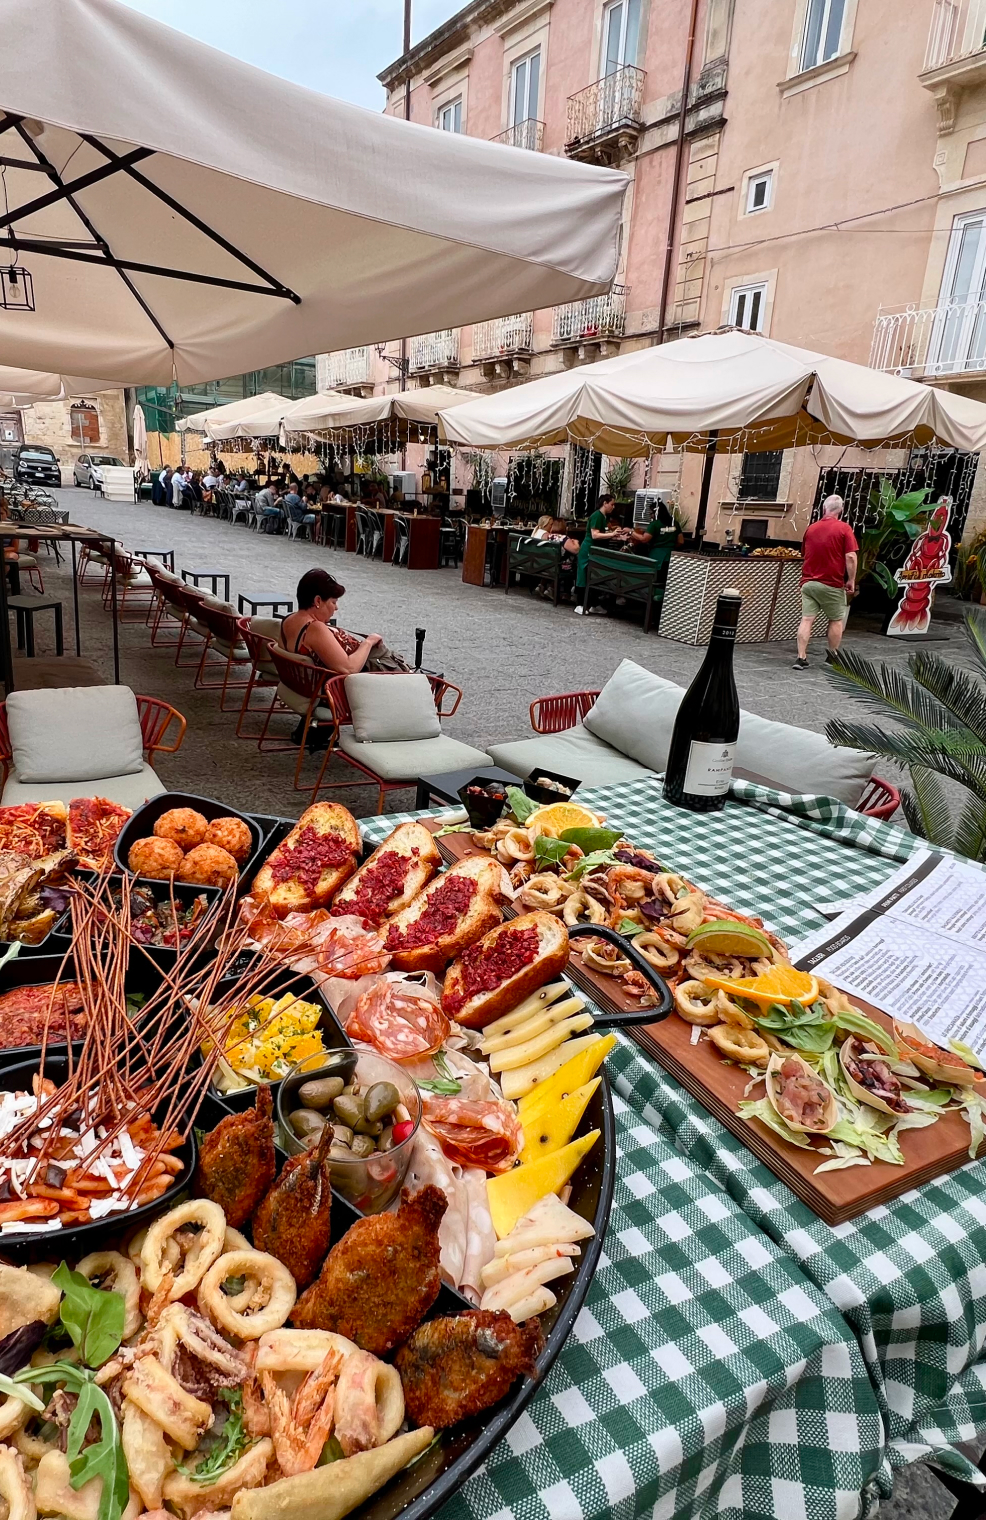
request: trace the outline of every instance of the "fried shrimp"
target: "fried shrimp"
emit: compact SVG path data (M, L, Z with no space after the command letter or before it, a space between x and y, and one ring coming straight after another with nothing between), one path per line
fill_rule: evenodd
M621 864L611 868L606 874L606 882L607 888L615 904L621 907L635 905L651 897L655 874L631 865Z

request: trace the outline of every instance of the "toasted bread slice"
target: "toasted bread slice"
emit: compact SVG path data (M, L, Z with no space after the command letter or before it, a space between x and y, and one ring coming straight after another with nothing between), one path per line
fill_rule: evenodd
M483 856L475 856L459 862L443 874L433 879L408 907L392 918L385 945L391 953L393 967L400 970L441 972L452 959L502 921L503 869L499 862Z
M333 897L356 869L361 845L361 835L355 819L342 805L335 803L316 803L305 811L287 837L273 852L254 877L251 890L255 897L268 903L276 917L281 918L292 912L327 908ZM323 864L317 879L313 878L313 862Z
M448 1016L466 1027L481 1029L515 1007L532 993L558 976L567 964L569 952L568 930L560 919L546 912L539 911L520 916L497 927L457 958L446 974L442 996L442 1008ZM524 955L523 962L516 970L509 969L517 964L517 939L524 945L531 930L537 934L537 945L533 960ZM504 973L501 980L495 974L501 965Z
M335 915L355 913L368 923L375 925L408 907L438 871L442 858L432 833L421 822L409 821L401 824L387 837L334 897L331 912Z

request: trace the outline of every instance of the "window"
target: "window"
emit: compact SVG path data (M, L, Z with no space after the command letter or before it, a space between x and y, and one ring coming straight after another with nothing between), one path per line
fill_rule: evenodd
M777 501L783 457L783 451L744 453L737 491L737 500Z
M747 214L770 209L772 202L772 189L773 171L770 170L750 176L747 182L746 207Z
M455 100L441 107L438 114L438 125L439 129L450 132L461 133L462 129L462 100L460 96Z
M96 444L100 441L99 418L96 407L84 404L73 404L70 413L71 434L73 441L80 445Z
M766 283L735 287L731 293L728 321L730 325L758 332L763 332L767 289Z
M930 341L926 369L928 373L944 374L982 369L986 363L986 212L973 212L956 217L953 224L948 255Z
M526 120L538 119L540 68L540 49L513 64L511 76L510 125L516 126Z
M811 69L839 55L846 0L808 0L801 63L802 70Z
M603 11L601 76L605 77L628 65L636 65L639 29L640 0L610 0Z

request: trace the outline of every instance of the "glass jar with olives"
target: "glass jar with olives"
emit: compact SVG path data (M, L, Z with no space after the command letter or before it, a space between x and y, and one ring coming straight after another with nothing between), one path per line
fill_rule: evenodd
M279 1138L289 1153L296 1154L317 1143L328 1125L333 1132L328 1154L333 1187L364 1213L376 1213L387 1207L402 1186L421 1112L420 1097L415 1083L398 1065L373 1052L358 1052L352 1050L328 1052L324 1066L297 1068L284 1078L277 1096Z

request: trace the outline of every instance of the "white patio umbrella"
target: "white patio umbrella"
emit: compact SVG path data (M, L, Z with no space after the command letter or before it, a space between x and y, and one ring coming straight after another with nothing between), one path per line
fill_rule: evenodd
M0 407L15 409L31 406L36 403L62 400L74 395L90 394L95 391L111 388L113 383L74 376L69 376L0 365Z
M19 272L16 292L31 310L0 310L0 359L7 364L97 372L120 384L196 383L293 359L565 302L606 291L616 272L618 230L627 177L616 171L443 132L338 102L241 62L110 0L0 0L0 149L5 158L6 207L0 214L0 245L33 279L33 297Z
M135 467L139 472L141 478L146 478L150 474L147 453L147 432L145 415L142 407L138 404L134 407L133 420L133 443L135 459Z
M179 431L203 432L208 438L216 441L242 437L248 438L265 436L276 437L282 412L292 404L288 398L273 392L264 392L257 395L203 410L179 419L176 425Z
M573 441L610 456L639 457L669 446L696 452L753 452L813 444L860 444L871 447L938 442L968 452L986 449L986 404L917 382L784 344L748 331L730 329L644 349L529 382L442 413L441 424L447 440L480 448L532 448Z
M448 386L431 386L407 391L375 396L364 399L340 393L330 393L295 402L283 417L284 433L337 434L347 429L367 429L379 425L393 431L395 438L414 436L415 427L437 427L440 413L476 399L475 393Z

